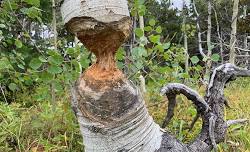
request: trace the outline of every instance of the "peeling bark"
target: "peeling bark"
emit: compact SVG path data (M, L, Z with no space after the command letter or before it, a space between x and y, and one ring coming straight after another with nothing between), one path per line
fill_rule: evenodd
M184 85L175 83L169 84L162 89L162 93L167 95L169 102L168 114L167 114L164 126L170 121L173 116L173 111L176 104L176 96L180 94L184 95L195 104L197 110L203 121L203 125L200 134L190 144L185 144L181 142L157 125L149 114L139 89L126 79L122 72L116 67L115 56L116 51L129 35L131 28L131 22L126 10L123 14L118 11L115 13L108 13L101 9L110 8L116 11L116 7L123 8L127 8L126 0L115 1L109 0L104 7L98 7L103 5L102 1L81 0L75 1L69 0L65 0L62 6L63 17L68 30L75 34L86 47L97 56L97 62L83 73L75 85L71 87L72 101L72 106L78 120L83 138L86 152L206 152L210 151L214 148L216 151L216 144L223 141L229 122L224 121L224 110L225 100L223 91L225 84L232 80L238 76L250 76L250 71L241 69L231 64L225 64L215 69L211 77L205 97L201 97L197 92ZM85 9L86 4L92 4L89 9ZM75 9L67 7L68 5L75 6ZM80 11L84 9L88 13ZM98 9L102 10L99 13Z

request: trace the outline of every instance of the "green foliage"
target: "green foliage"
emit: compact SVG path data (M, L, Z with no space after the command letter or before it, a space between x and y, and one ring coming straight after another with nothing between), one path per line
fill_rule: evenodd
M34 70L35 70L39 69L42 65L42 61L38 58L33 58L30 63L29 66Z
M158 22L154 19L150 19L146 25L144 29L136 28L134 32L138 38L138 42L139 42L138 46L133 48L131 52L131 57L127 56L131 62L127 66L128 71L127 76L135 81L137 81L138 76L142 74L145 78L147 82L150 86L150 89L152 84L152 90L157 91L160 87L168 82L172 81L181 82L185 79L189 79L189 81L197 83L200 76L200 72L204 69L196 63L198 63L200 59L196 56L195 66L190 68L193 74L192 76L188 75L184 70L185 60L185 53L183 47L179 45L170 42L163 39L162 34L163 28L157 24ZM118 59L118 67L122 69L126 68L122 63L125 59L125 55L122 49L120 49L115 57ZM195 58L193 58L190 60L194 62Z
M11 91L16 91L18 87L17 86L15 83L10 83L9 86L8 86Z
M22 48L23 45L21 41L17 39L16 38L15 43L16 47L18 48Z
M150 19L149 24L151 26L155 26L156 22L154 19Z
M190 59L193 64L197 64L200 60L197 56L194 56L191 58Z
M90 65L89 54L83 46L68 47L68 43L72 43L73 39L67 39L63 37L58 39L58 50L53 49L54 44L50 42L50 37L42 37L40 29L45 26L50 30L51 18L45 18L42 12L49 8L52 4L44 1L36 0L3 0L0 17L1 42L0 45L0 83L4 88L7 88L14 92L19 93L23 92L28 87L34 86L34 88L42 84L50 85L52 81L57 81L61 83L63 88L67 88L67 85L74 82L80 74L83 68L87 68ZM24 19L27 25L31 24L36 28L31 29L23 23ZM13 94L9 94L6 89L3 91L8 95L15 95ZM47 89L47 94L50 94L50 89ZM47 12L51 13L51 9Z
M163 33L162 32L162 30L161 26L159 26L156 28L156 32L159 34Z
M26 3L36 7L40 7L40 0L24 0L25 3L26 1Z
M140 37L144 36L144 31L140 28L136 28L135 31L136 36Z
M134 16L136 16L138 14L140 16L144 16L146 11L146 8L144 4L145 2L145 0L136 0L133 2L133 6L131 10L131 14Z
M213 54L211 57L211 59L212 61L217 62L220 60L220 55L218 54Z

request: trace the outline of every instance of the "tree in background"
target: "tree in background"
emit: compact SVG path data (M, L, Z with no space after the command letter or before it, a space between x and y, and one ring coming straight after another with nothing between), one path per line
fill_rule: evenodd
M230 46L230 60L229 58L230 63L235 64L236 53L235 50L235 46L237 42L236 33L237 35L237 26L238 14L239 10L238 12L239 5L238 7L239 3L239 0L234 0L233 10L232 21L231 27L232 29L231 33Z

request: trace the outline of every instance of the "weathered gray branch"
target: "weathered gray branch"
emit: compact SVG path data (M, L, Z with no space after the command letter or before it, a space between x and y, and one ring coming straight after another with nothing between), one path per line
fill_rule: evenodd
M248 119L239 119L235 120L228 120L226 123L228 128L229 127L232 125L245 123L249 121Z
M235 66L235 65L231 64L227 63L229 64L225 64L218 67L214 70L209 83L206 93L205 97L205 101L208 103L212 110L208 112L201 115L203 122L203 124L201 132L198 136L193 143L190 144L190 147L200 147L199 144L203 144L203 150L208 148L210 151L212 148L216 148L214 142L218 143L223 141L224 140L227 129L227 124L224 119L224 107L225 103L224 90L225 84L233 80L237 77L249 77L250 75L250 71ZM206 143L206 147L204 143ZM213 122L214 120L215 124Z
M196 107L198 113L202 112L203 111L207 111L209 110L209 106L208 105L202 97L194 90L182 84L175 83L171 83L161 89L161 94L166 94L169 101L168 104L168 111L165 119L162 125L163 128L167 126L174 114L174 110L176 103L176 96L180 94L182 94L186 96L189 100L193 101L193 102Z
M235 120L226 122L224 119L224 105L228 105L228 101L224 98L224 90L225 84L233 80L237 77L250 77L250 71L237 67L232 64L225 64L216 68L212 73L205 97L205 100L195 91L191 89L184 85L180 84L173 83L166 86L162 88L161 93L167 95L169 102L168 113L164 121L163 126L167 125L173 116L173 111L176 104L176 95L183 94L196 105L198 113L201 117L203 121L202 129L200 133L194 141L188 145L189 151L196 152L207 152L213 149L217 152L217 144L223 141L225 137L228 126L238 123L243 123L247 121L246 119Z

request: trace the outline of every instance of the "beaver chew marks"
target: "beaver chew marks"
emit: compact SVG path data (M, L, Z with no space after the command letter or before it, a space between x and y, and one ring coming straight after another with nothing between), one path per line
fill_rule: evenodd
M108 83L113 82L117 82L123 79L124 77L121 71L116 67L115 54L118 49L127 38L129 36L131 28L131 22L129 17L125 17L118 21L106 24L107 23L100 22L92 18L80 17L82 18L76 18L70 21L66 26L71 28L70 31L76 34L79 39L89 51L93 52L96 55L97 59L96 63L86 70L83 76L84 79L88 81L102 81Z

